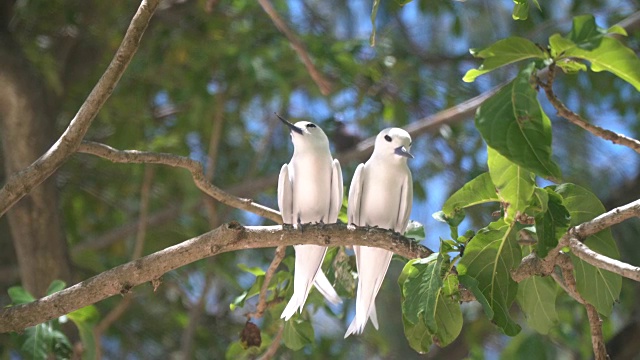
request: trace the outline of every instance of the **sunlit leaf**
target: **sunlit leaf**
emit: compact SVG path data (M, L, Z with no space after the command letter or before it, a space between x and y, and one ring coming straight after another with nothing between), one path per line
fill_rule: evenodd
M488 147L488 158L487 162L491 179L499 197L504 206L506 214L506 220L511 223L518 214L522 214L529 205L534 193L535 183L534 174L512 162L490 147Z
M468 70L462 80L466 82L473 82L479 76L506 65L527 59L545 59L548 55L534 43L527 39L519 37L510 37L498 41L486 48L480 51L476 51L472 49L471 54L484 60L481 66L477 69Z
M551 145L552 137L550 120L542 110L537 98L537 93L530 81L534 67L533 63L520 72L515 79L486 101L478 108L475 119L476 127L489 146L497 151L511 161L541 176L558 179L561 175L558 165L551 159Z
M435 307L439 289L442 285L441 268L443 257L439 256L426 263L415 262L411 265L419 271L416 274L408 279L403 285L403 291L405 298L402 304L402 312L411 323L416 323L420 315L426 312L432 311ZM435 331L436 325L435 318L429 314L425 314L424 317L427 327L431 332Z
M242 263L238 263L237 266L240 269L246 272L253 274L254 276L258 276L265 275L265 271L262 268L258 267L249 267L246 265Z
M489 173L483 173L467 183L447 199L444 204L442 210L447 216L452 216L460 209L479 204L490 202L499 201L494 184L491 180Z
M415 240L420 241L424 240L425 236L425 230L423 224L420 223L416 221L411 220L408 224L406 230L404 234L404 236Z

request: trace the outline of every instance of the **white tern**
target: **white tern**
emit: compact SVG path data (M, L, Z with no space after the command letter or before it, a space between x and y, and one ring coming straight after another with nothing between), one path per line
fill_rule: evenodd
M348 204L348 222L357 226L374 226L403 233L407 226L412 205L413 190L411 173L406 160L414 156L410 153L411 137L405 130L398 128L388 128L380 132L376 138L373 154L365 164L360 164L356 170L350 186ZM363 246L353 246L355 252L358 275L358 285L356 299L356 314L346 333L345 338L352 334L359 334L363 332L369 318L377 330L378 323L375 305L375 298L381 286L393 254L392 252L379 248Z
M289 128L295 151L290 162L282 166L278 183L278 204L284 223L301 226L306 223L317 222L335 224L342 204L343 192L343 179L340 165L337 159L333 159L330 151L328 139L323 130L311 122L301 121L293 124L278 116L281 121ZM302 311L312 285L313 284L326 299L332 303L336 304L342 301L322 271L321 267L327 247L315 245L295 245L294 293L280 317L289 320L297 310Z

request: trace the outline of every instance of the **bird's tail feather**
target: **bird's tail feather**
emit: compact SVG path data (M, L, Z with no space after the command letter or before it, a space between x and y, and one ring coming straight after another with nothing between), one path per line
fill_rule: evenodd
M314 282L317 273L320 268L326 252L326 248L322 246L312 245L299 245L294 247L295 252L294 287L294 293L281 316L284 320L289 320L297 310L302 311L311 287Z
M356 298L356 314L344 338L353 333L358 334L363 332L369 317L377 330L379 328L375 304L375 298L379 290L386 273L390 261L392 256L391 252L385 250L363 246L354 246L354 250L357 258L358 274L358 286Z
M335 290L321 269L319 269L316 275L315 279L314 284L317 290L330 302L335 305L342 303L342 299L340 298Z

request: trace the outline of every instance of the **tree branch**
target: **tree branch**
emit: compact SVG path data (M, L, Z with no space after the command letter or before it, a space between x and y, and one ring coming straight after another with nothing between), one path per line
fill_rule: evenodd
M12 331L20 331L26 328L58 317L117 294L126 294L134 287L143 283L157 280L165 273L201 259L227 252L247 249L308 244L328 246L364 245L377 247L388 250L406 258L424 258L431 254L431 250L389 230L373 228L355 228L340 224L319 225L311 224L305 225L303 231L278 225L272 226L243 226L236 222L231 222L206 233L168 248L111 269L82 282L56 293L27 304L7 308L0 310L0 333Z
M140 43L143 34L148 25L150 19L160 0L143 0L133 18L120 46L108 67L74 117L65 131L52 147L28 167L10 176L0 191L0 217L25 195L55 172L78 147L96 115L111 94L134 55Z
M572 111L564 105L555 94L552 87L555 76L555 67L552 63L549 67L548 81L545 82L538 79L538 83L543 89L547 98L556 110L558 115L564 118L575 125L580 127L596 136L614 143L628 147L637 152L640 153L640 141L635 139L600 127L590 123L585 120L579 115Z
M247 318L261 318L268 306L267 299L266 300L269 284L275 272L285 256L286 246L278 246L275 251L274 257L270 265L265 273L264 281L259 294L259 300L255 312L247 314Z
M302 43L293 32L292 32L281 18L268 0L257 0L263 9L271 19L280 32L284 34L289 41L294 50L298 55L304 64L311 77L318 87L321 93L326 96L331 93L331 84L316 68Z
M109 160L118 163L135 163L162 164L186 169L190 172L197 187L205 193L225 204L236 208L252 212L277 223L281 223L281 216L279 212L259 204L255 203L250 199L239 198L227 193L210 183L205 177L202 164L192 159L176 155L164 153L158 153L133 150L118 150L103 144L87 141L83 141L79 147L77 152L92 154Z
M275 337L265 353L258 359L261 360L268 360L272 359L275 355L280 346L280 345L282 338L284 329L284 325L282 325L279 329Z

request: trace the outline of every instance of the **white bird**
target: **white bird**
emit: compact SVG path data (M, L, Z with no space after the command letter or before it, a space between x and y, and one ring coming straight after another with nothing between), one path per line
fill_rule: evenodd
M414 156L410 153L411 137L405 130L398 128L388 128L380 132L376 139L373 154L367 162L357 167L350 187L348 203L348 222L360 226L373 226L404 233L407 226L412 205L413 190L411 173L407 165L407 159ZM353 246L355 252L358 275L358 285L356 299L356 314L346 333L345 338L354 333L361 335L370 317L375 328L379 329L375 305L375 299L388 269L393 253L379 248L363 246Z
M330 152L328 138L318 126L310 122L302 121L293 124L278 116L283 123L290 128L294 151L291 161L281 167L278 184L278 204L284 223L300 226L309 222L335 223L342 205L343 191L343 182L341 168L338 160L334 160ZM302 311L312 285L313 284L326 299L336 305L342 301L320 268L326 253L326 247L315 245L295 245L294 293L280 317L289 320L297 310Z

